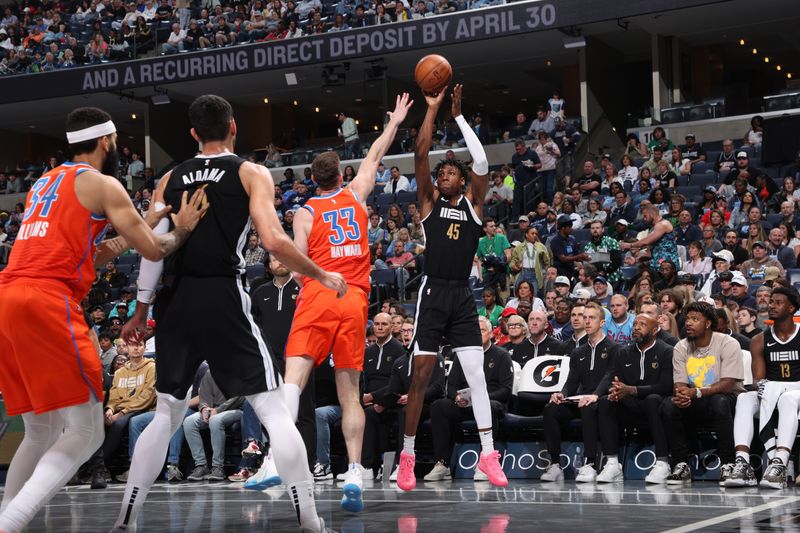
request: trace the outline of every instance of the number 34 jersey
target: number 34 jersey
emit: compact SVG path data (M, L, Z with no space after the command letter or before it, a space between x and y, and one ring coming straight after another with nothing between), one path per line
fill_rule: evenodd
M307 243L309 258L326 271L341 273L348 285L360 287L369 295L370 289L370 254L367 230L368 226L368 219L366 211L353 191L345 188L329 194L310 198L303 207L312 214L313 220ZM309 282L310 278L304 278L304 284Z
M483 234L482 224L469 200L463 194L455 207L442 197L434 204L431 211L422 222L424 231L426 248L424 270L425 275L435 278L465 281L469 279L479 241Z
M24 214L6 269L0 275L0 284L12 282L21 278L26 283L32 283L36 280L47 280L60 282L68 288L74 298L79 302L87 294L95 278L94 259L96 248L105 235L108 223L105 217L89 212L80 202L75 192L75 179L83 172L95 169L89 165L68 162L46 173L35 182L28 194Z
M766 379L773 381L800 381L800 335L798 335L800 328L800 324L796 324L794 334L785 342L781 342L774 333L771 326L764 333L764 356L766 364Z

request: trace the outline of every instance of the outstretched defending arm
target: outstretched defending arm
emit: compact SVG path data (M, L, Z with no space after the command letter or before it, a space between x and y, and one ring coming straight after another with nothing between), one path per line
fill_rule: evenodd
M417 183L417 194L420 210L420 214L423 219L429 214L436 200L435 195L435 190L431 181L431 173L429 159L429 154L436 117L446 94L446 86L438 95L434 96L425 95L425 100L428 106L423 123L417 135L414 155L415 171Z
M461 113L462 84L456 84L452 96L452 114L464 138L472 160L470 183L467 195L476 210L480 217L486 193L488 189L488 160L484 149L480 141Z
M409 100L408 92L397 96L395 110L386 112L389 118L382 134L373 142L367 155L362 161L357 174L350 187L356 194L361 202L365 202L367 197L372 193L375 183L377 168L394 140L398 129L400 125L407 115L408 111L413 104L413 100Z

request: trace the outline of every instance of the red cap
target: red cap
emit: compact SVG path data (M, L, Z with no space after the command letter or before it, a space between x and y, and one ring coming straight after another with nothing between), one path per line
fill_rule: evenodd
M148 319L146 323L147 326L153 328L157 327L156 326L156 324L155 320L152 319Z
M507 317L518 314L515 308L506 307L501 313L501 317Z

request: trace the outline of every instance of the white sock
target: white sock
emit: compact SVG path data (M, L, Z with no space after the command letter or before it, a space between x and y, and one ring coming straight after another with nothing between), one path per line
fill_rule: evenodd
M493 439L492 430L488 430L486 431L479 431L479 435L482 449L482 454L488 454L494 451Z
M297 513L299 522L304 531L312 531L316 533L320 533L319 524L319 519L316 510L314 498L314 485L312 481L304 481L289 485L289 493L294 507Z
M788 465L788 463L790 455L790 451L783 448L779 448L777 451L775 456L782 461L783 465Z
M0 531L16 532L23 530L36 514L75 473L78 469L102 444L104 438L102 405L96 401L91 400L82 404L58 410L64 424L63 432L40 458L30 477L0 515Z
M744 461L749 463L749 451L736 451L735 454L736 458L742 458Z
M609 466L619 465L619 461L617 457L609 457L607 460L607 461L606 465Z
M156 411L152 421L148 424L137 441L129 471L121 508L115 527L136 524L137 517L143 506L151 487L161 472L168 451L169 443L172 436L180 427L185 417L189 399L189 394L183 399L178 399L169 394L157 393Z
M415 436L409 436L404 434L403 445L403 453L409 454L411 455L415 455Z
M288 409L293 422L297 422L299 407L300 396L302 391L297 385L285 383L282 387L286 406Z

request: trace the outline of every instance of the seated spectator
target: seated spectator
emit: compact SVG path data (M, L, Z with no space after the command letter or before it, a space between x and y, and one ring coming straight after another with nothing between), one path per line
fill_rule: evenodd
M170 440L167 458L166 481L176 483L183 480L183 475L179 468L180 457L184 440L184 434L183 425L181 424ZM133 416L129 423L129 459L132 459L136 443L140 435L153 419L155 414L153 410ZM197 370L191 391L191 396L184 419L190 415L196 413L199 407L199 386L208 369L207 363L203 362Z
M706 256L703 247L699 241L691 241L687 248L687 253L688 259L682 266L681 271L691 274L705 276L711 272L712 267L711 258Z
M529 125L526 117L524 113L520 112L516 116L515 123L504 132L503 137L504 142L509 142L524 138L528 135Z
M734 459L733 412L737 393L745 391L742 385L744 376L743 359L740 347L734 339L717 332L717 316L713 306L704 302L693 302L687 307L686 320L686 339L682 340L675 346L673 360L673 396L665 399L662 405L662 417L667 435L672 465L672 473L665 478L668 485L689 483L692 477L688 462L688 449L685 425L688 420L713 424L717 438L717 453L721 460L720 481L724 483L732 472Z
M385 7L382 3L380 4L376 4L375 9L374 24L378 25L391 23L393 21L390 15L385 12ZM447 1L445 0L439 0L442 1Z
M714 163L713 170L722 176L723 174L727 175L737 164L733 141L730 139L725 139L722 144L722 150Z
M457 9L456 3L450 0L439 0L439 1L436 7L436 12L439 14L443 14L455 12Z
M690 159L682 158L681 149L676 147L671 150L671 157L670 170L677 176L687 176L691 174L692 169Z
M118 447L132 417L136 415L153 409L156 402L155 379L155 360L144 358L144 343L130 340L126 343L128 361L124 366L115 372L113 382L109 392L104 414L106 429L106 435L102 448L102 458L107 462L112 458Z
M717 238L717 232L714 227L709 224L703 227L702 232L702 239L700 242L706 255L712 256L723 248L722 243Z
M747 337L752 340L757 335L763 331L761 328L756 326L757 318L757 311L751 307L740 307L736 313L736 323L739 329L739 333Z
M656 146L652 151L652 155L651 159L647 160L640 168L640 180L641 178L641 171L646 169L653 175L659 174L658 166L663 159L663 153L660 147Z
M783 268L787 270L796 266L797 262L797 258L793 248L784 244L784 232L780 227L776 227L769 230L768 243L768 253L770 257L777 259Z
M498 305L498 293L492 288L487 287L483 289L482 298L483 306L478 309L479 316L483 316L489 319L493 327L499 326L499 318L504 308L502 305Z
M174 23L172 26L172 31L166 41L162 46L162 55L172 54L185 50L185 42L187 35L187 31L181 28L179 23ZM167 2L167 0L163 0L163 4Z
M104 280L108 283L109 287L120 289L128 285L128 277L124 274L118 271L117 272L116 264L112 259L106 263L105 268L106 269L102 276Z
M540 479L547 482L562 481L564 478L560 463L561 452L562 432L570 420L580 417L582 421L584 448L584 463L576 473L576 483L593 483L598 475L595 467L599 438L597 401L600 395L605 395L607 390L600 390L604 375L614 362L620 348L603 333L604 319L604 312L597 303L589 303L584 308L585 329L588 336L587 344L578 348L570 358L570 369L566 384L561 392L553 393L549 402L544 409L544 424L547 447L551 462ZM581 398L576 402L569 403L567 399L577 394Z
M380 216L377 212L371 214L369 218L370 222L368 228L368 237L370 246L378 242L386 242L390 241L388 232L380 225L381 221Z
M649 427L655 446L656 463L645 480L650 483L664 483L670 473L667 440L660 414L661 403L672 393L672 347L655 337L659 329L656 318L651 315L643 314L636 317L633 328L632 343L621 348L609 371L598 388L603 395L598 402L599 431L604 455L608 457L606 465L597 477L597 482L603 483L623 481L623 470L618 457L619 448L620 422L640 427L644 422Z
M513 203L513 191L503 182L504 178L500 172L494 171L491 174L492 185L487 191L485 198L485 205L487 212L491 212L499 219L506 219Z
M733 183L736 179L741 178L746 180L750 186L755 187L755 181L757 176L762 174L760 169L750 166L750 161L748 153L744 151L739 151L736 155L736 165L727 175L724 180L724 184L729 185Z
M185 418L183 425L185 436L194 460L194 470L186 479L190 481L224 481L226 477L224 472L225 430L240 419L242 414L241 407L245 397L226 398L218 387L209 371L205 373L199 388L199 411ZM208 429L211 437L212 451L212 467L208 469L206 454L200 433L201 429Z
M386 184L384 188L384 194L395 194L401 191L410 191L410 184L408 178L405 176L400 174L399 167L393 166L390 173L390 179Z
M386 264L391 268L396 269L396 276L398 288L401 294L405 294L406 284L416 270L416 265L412 253L406 250L402 241L398 240L393 242L393 248L394 252L392 256L386 260ZM403 231L407 231L404 227Z
M117 352L111 336L108 332L103 332L98 335L98 340L101 352L100 356L104 371L108 372L111 367L113 360L117 357ZM102 308L100 308L100 312L102 313Z
M248 243L244 255L245 262L246 266L251 266L264 263L266 256L266 250L260 245L258 234L251 234L248 238Z
M396 410L397 400L390 392L389 385L394 365L399 359L407 354L402 342L392 336L392 319L387 313L378 313L373 319L373 329L377 343L366 349L364 361L362 402L365 414L365 423L362 454L362 464L368 471L380 466L379 457L388 446L389 433L397 418Z
M544 106L538 106L536 112L536 118L532 121L527 133L529 137L536 138L541 130L549 137L555 130L555 124L554 120L547 111Z
M608 306L609 312L604 321L603 331L611 341L621 346L627 345L631 340L635 315L628 312L628 303L626 297L621 294L617 294L610 297ZM599 285L605 285L602 278L596 278L602 281Z
M607 213L602 208L600 201L596 198L593 197L588 200L587 205L587 210L582 217L582 228L590 228L594 223L598 223L603 226L607 217Z
M438 481L448 478L450 473L449 463L451 458L454 435L459 434L461 421L474 420L469 386L463 372L459 357L455 359L447 380L447 397L434 401L431 407L431 427L436 465L425 477L425 481ZM511 397L514 375L510 356L507 352L492 342L492 325L486 317L479 317L484 353L484 362L483 367L492 415L492 431L495 439L498 438L499 421L505 416L508 402ZM477 468L473 479L480 480L489 479ZM483 431L489 428L478 428Z
M205 49L211 46L210 40L208 39L196 20L191 20L183 42L185 48L190 50ZM142 171L143 169L143 163L142 165Z
M752 254L753 258L746 261L739 265L739 269L748 283L762 283L765 281L766 267L775 267L779 269L781 278L785 275L785 271L781 263L776 259L771 258L768 254L768 248L766 243L762 241L755 241L752 246Z
M552 334L555 339L559 341L565 341L571 337L573 333L571 322L571 314L572 306L571 302L563 297L558 297L554 304L554 312L553 317L550 321L550 326L552 329ZM595 284L595 290L597 290L599 284ZM570 288L567 285L567 290Z

